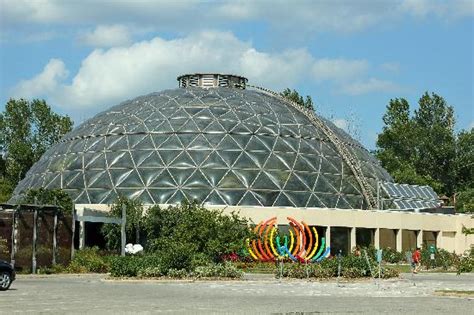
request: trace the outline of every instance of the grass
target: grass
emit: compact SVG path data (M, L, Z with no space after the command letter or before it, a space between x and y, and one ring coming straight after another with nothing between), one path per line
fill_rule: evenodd
M461 297L470 296L474 296L474 290L437 290L436 289L435 294L446 296L463 296Z

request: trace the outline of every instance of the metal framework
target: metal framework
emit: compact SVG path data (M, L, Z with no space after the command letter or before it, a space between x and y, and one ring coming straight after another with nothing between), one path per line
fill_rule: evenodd
M372 188L370 184L363 173L359 160L353 156L347 147L331 129L312 111L303 107L296 103L283 97L279 94L266 88L250 85L246 85L248 86L262 91L280 99L291 105L294 108L298 110L302 113L320 129L321 129L330 140L333 143L343 159L350 168L359 184L367 204L368 210L377 208L377 201L373 195Z

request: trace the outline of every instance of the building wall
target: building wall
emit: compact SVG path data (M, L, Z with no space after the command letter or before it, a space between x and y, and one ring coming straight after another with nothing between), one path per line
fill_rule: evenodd
M276 216L279 224L288 224L287 217L291 217L300 222L303 221L309 225L325 227L341 227L374 229L375 233L374 242L375 247L392 247L400 251L423 245L423 231L436 232L437 238L436 242L438 247L460 254L474 246L474 235L466 235L462 233L463 225L467 228L474 228L474 220L472 215L460 214L453 215L394 211L368 210L327 209L315 208L295 208L261 207L207 206L211 209L222 209L225 213L238 212L242 216L249 218L256 224ZM108 212L108 205L75 205L79 212L81 208L87 207ZM353 237L348 247L353 248L356 244L356 237Z

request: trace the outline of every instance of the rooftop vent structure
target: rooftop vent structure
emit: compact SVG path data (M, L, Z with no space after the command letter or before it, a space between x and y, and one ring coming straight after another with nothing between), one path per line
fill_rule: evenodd
M223 87L229 87L234 88L245 89L246 84L249 80L247 78L240 76L228 74L207 74L198 73L194 74L186 74L178 77L177 79L179 83L179 88L196 87L208 88Z

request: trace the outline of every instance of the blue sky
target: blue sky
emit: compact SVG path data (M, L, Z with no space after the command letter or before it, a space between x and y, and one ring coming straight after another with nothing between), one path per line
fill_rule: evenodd
M426 91L434 92L444 97L455 109L458 130L474 127L473 56L474 1L405 0L379 1L204 1L100 1L85 0L55 1L51 0L19 1L0 0L0 111L9 98L44 98L58 112L70 115L76 124L113 105L136 96L177 86L176 77L182 73L203 72L231 72L248 77L251 84L263 86L278 91L290 87L312 97L316 104L317 111L351 133L370 149L375 149L376 134L382 130L382 116L390 98L406 97L415 110L418 98Z

